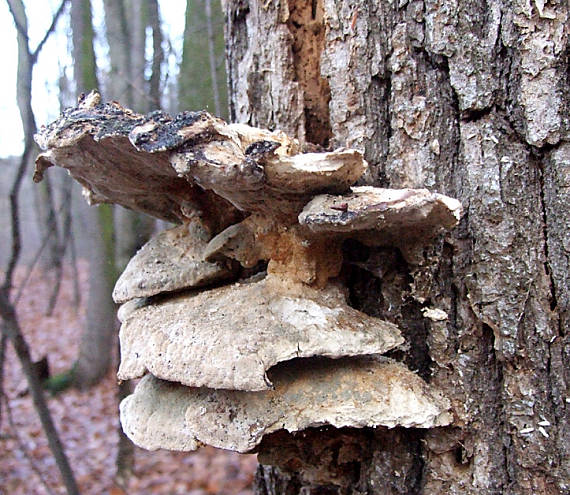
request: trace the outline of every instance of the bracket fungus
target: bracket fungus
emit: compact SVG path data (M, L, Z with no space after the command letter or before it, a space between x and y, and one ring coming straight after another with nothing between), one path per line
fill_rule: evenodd
M165 447L163 439L169 439L168 448L175 450L195 450L199 445L204 444L244 453L255 451L264 436L282 429L292 432L325 425L337 427L395 426L428 428L450 424L449 402L400 363L384 358L360 358L334 360L318 359L302 364L297 361L290 361L275 367L271 374L276 387L270 391L253 393L241 391L187 387L147 375L138 385L134 393L121 403L121 420L127 434L139 445L150 450ZM173 435L173 429L181 434L178 442Z
M260 280L250 279L230 285L203 291L186 293L155 304L151 303L133 311L121 322L121 362L118 375L121 380L142 377L147 370L156 377L194 387L256 391L271 389L272 383L265 373L274 365L290 359L317 356L336 357L378 354L383 354L404 342L396 325L366 315L348 306L342 289L333 283L319 290L306 286L296 287L294 291L269 276Z
M203 259L202 254L207 244L203 239L204 231L201 225L197 222L189 222L161 232L154 237L142 247L130 261L117 282L113 291L113 297L114 301L121 304L136 298L148 297L162 293L172 292L190 287L200 287L214 284L234 277L236 270L235 264L222 260L218 262L208 262Z
M324 425L339 427L434 427L451 423L450 402L405 366L380 356L404 342L396 325L364 314L349 306L346 291L339 276L343 262L342 243L349 238L371 245L397 247L412 261L416 251L440 233L455 226L461 215L461 205L454 199L424 190L352 187L368 167L360 152L348 149L306 154L297 141L279 132L226 123L205 112L185 112L174 118L157 111L142 117L114 103L102 104L97 93L91 93L35 137L44 151L38 156L35 179L40 180L45 169L53 165L66 168L83 186L91 202L111 202L181 224L152 238L133 258L116 284L114 299L121 304L121 380L145 376L132 395L121 403L121 421L126 432L134 442L148 449L194 450L202 443L246 453L263 449L263 437L282 429L293 432Z

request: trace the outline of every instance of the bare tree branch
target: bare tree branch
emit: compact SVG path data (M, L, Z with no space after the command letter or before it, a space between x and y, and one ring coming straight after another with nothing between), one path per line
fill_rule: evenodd
M54 15L51 23L49 27L46 31L42 39L34 50L29 52L32 62L32 64L36 62L39 55L44 45L54 31L58 21L62 14L68 1L69 0L63 0ZM24 37L29 47L29 36L27 30L20 21L12 3L15 0L6 0L9 9L18 32Z
M13 300L14 306L17 306L31 277L31 275L34 269L50 239L53 234L53 230L48 230L44 236L40 245L27 269L26 274L22 282L18 288L18 291L16 295Z
M10 204L11 229L12 233L12 244L11 255L5 272L4 281L0 290L8 292L12 286L13 273L19 258L21 247L21 235L19 225L19 208L18 201L19 191L32 148L31 142L31 138L26 137L26 143L15 178L12 185L9 198Z
M71 203L72 201L72 181L67 175L62 188L62 203L60 209L63 213L63 218L62 235L58 242L59 246L59 258L56 267L56 278L47 308L45 312L46 316L51 316L55 307L60 290L63 274L63 260L67 251L68 245L71 239L72 229Z
M62 1L58 9L55 13L52 19L52 22L48 29L44 35L44 36L35 49L32 53L32 59L35 63L39 54L45 43L54 30L60 17L63 12L68 0L62 0Z
M5 333L1 331L0 344L0 398L4 393L4 382L5 360L7 344L7 337ZM0 427L2 422L2 404L0 400Z
M6 0L9 9L11 14L17 30L21 36L25 39L28 44L29 42L29 38L27 30L21 23L15 10L14 9L13 0Z

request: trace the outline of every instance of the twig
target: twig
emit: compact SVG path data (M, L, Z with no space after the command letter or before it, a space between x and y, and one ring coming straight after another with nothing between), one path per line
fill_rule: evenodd
M16 295L13 301L14 306L17 306L30 279L33 271L40 257L53 233L51 229L47 231L42 240L42 242L36 252L32 261L29 265L25 276L23 281L19 287Z
M63 196L62 201L61 208L60 208L63 213L63 231L61 240L59 241L58 258L56 266L56 278L46 311L46 316L51 316L55 307L60 290L63 272L63 261L71 235L71 188L72 184L70 180L64 180L62 191Z
M42 254L53 234L57 230L54 227L56 213L59 216L64 211L64 226L63 239L59 244L57 266L59 276L61 273L62 263L66 250L66 246L71 234L71 215L70 211L71 199L71 190L64 190L64 197L61 205L54 215L50 217L50 223L41 243L28 267L26 274L13 301L14 306L17 306L30 279L32 273ZM57 282L56 284L57 290L54 288L55 298L59 290ZM54 297L53 292L50 301ZM52 313L48 312L48 316Z
M9 1L11 0L6 0L9 9L11 14L17 30L20 35L25 39L28 44L29 42L29 37L27 31L21 23L19 22L18 17L16 13L13 8L12 2Z
M47 40L54 30L61 15L68 1L69 0L62 0L62 2L52 18L52 21L49 27L45 33L42 39L34 50L29 52L32 62L32 66L37 60L38 56ZM18 17L12 6L11 0L6 0L9 9L18 32L26 41L29 45L29 36L26 28L19 22Z
M4 393L4 381L5 359L7 343L7 337L3 331L0 340L0 398ZM0 429L2 422L2 403L0 400Z
M70 239L70 251L73 274L74 298L75 314L78 315L79 306L81 302L81 296L79 280L79 273L77 261L77 256L75 242L73 234Z
M32 148L31 137L26 139L26 143L15 178L13 182L9 197L10 205L10 214L12 234L12 245L11 256L8 262L7 268L5 272L4 281L0 290L8 292L12 286L13 273L19 258L21 247L21 238L19 226L19 213L18 196L23 177Z
M1 395L2 401L5 405L6 415L10 427L13 433L13 437L16 441L20 450L29 463L32 469L37 476L49 495L57 495L51 488L42 474L38 466L29 453L25 444L18 433L18 429L14 422L9 400L6 394L2 390Z
M62 0L61 4L55 13L52 19L52 22L49 27L45 33L43 38L38 44L35 50L31 53L32 59L35 63L39 54L45 43L51 34L54 30L61 15L68 1L69 0Z
M42 254L54 232L54 229L52 228L53 224L49 226L47 231L43 238L41 243L28 267L26 274L22 283L19 288L15 298L13 302L14 306L17 306L23 294L23 292L29 281L32 273ZM63 203L56 212L58 216L63 210L65 205ZM61 254L58 262L58 266L61 266L62 262L63 254ZM54 222L56 219L52 218L51 222Z

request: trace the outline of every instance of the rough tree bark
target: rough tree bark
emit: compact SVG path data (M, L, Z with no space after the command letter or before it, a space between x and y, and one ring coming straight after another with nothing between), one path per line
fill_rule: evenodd
M406 264L398 252L347 246L358 265L346 268L352 284L352 302L360 309L397 323L404 331L410 346L396 356L442 390L454 402L454 426L430 430L369 430L363 456L352 468L352 493L459 493L554 494L570 490L568 406L570 299L569 255L570 251L570 175L568 6L566 2L479 0L385 2L332 0L260 2L243 0L224 2L231 120L269 128L279 128L310 144L351 146L363 150L370 166L368 184L395 187L426 187L459 199L467 210L458 229L424 252L423 260L414 265ZM257 478L257 493L336 493L335 488L309 487L299 476L261 465ZM440 308L448 318L434 321L422 316L425 308Z

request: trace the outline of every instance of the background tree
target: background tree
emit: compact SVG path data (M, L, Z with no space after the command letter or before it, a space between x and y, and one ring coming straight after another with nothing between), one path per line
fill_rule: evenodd
M54 15L51 25L36 48L32 52L28 34L28 21L24 5L21 0L9 0L8 5L17 29L18 43L18 80L17 95L24 136L24 149L10 191L10 206L9 211L11 232L10 255L3 273L3 279L0 288L0 315L2 319L2 336L0 348L0 374L2 378L7 338L11 342L26 377L33 402L68 494L73 495L80 493L47 404L43 391L38 369L33 363L29 346L21 330L12 294L14 272L18 263L21 251L21 236L19 214L19 191L28 163L36 150L33 138L36 126L31 103L31 88L33 67L44 44L53 31L66 3L64 0ZM0 399L4 402L4 390L0 388ZM0 386L4 385L0 378ZM4 405L0 402L0 408Z
M280 128L304 141L327 146L350 146L363 150L370 166L367 184L395 187L427 187L462 200L466 213L453 235L441 240L415 264L407 264L398 252L351 246L349 251L360 263L351 269L351 300L359 309L399 324L411 347L394 355L451 398L455 415L454 426L430 431L397 429L368 431L367 455L353 470L353 493L546 493L561 493L569 491L568 394L569 350L567 330L570 326L569 226L570 222L568 175L570 171L568 9L567 3L476 1L439 2L434 0L391 2L329 0L264 2L224 2L231 120L271 128ZM298 493L304 483L296 476L261 465L257 479L257 493ZM445 321L432 321L423 317L424 308L439 308L448 315ZM334 493L333 488L313 488L311 493Z
M111 205L99 205L88 210L87 232L89 249L90 273L90 282L87 306L86 327L82 335L78 359L74 365L72 376L73 383L81 388L96 384L108 371L111 362L117 328L115 307L111 297L113 286L117 276L117 270L115 265L114 242L113 209ZM74 74L77 93L81 93L98 87L95 53L93 46L94 35L90 0L71 0L71 21L73 41Z
M138 112L145 113L151 109L149 85L145 79L146 62L145 58L146 40L146 29L149 24L150 0L145 0L104 0L106 36L109 49L111 69L105 81L105 98L119 101L124 105ZM150 238L154 228L154 219L139 213L117 207L114 211L115 222L116 262L119 272L123 269L132 255ZM151 68L156 71L155 77L160 81L161 67L159 63ZM159 39L157 45L153 44L153 51L162 52ZM155 1L155 15L158 16L158 8ZM158 30L160 33L160 18L158 17ZM160 98L158 98L158 105L156 109L160 108ZM163 57L157 55L158 61Z
M106 205L100 205L88 211L89 220L86 224L88 230L90 267L90 287L85 331L82 337L80 352L72 373L72 380L79 388L96 384L107 372L111 363L114 338L117 326L114 306L110 296L115 280L130 258L149 238L154 228L154 219L135 212ZM112 1L106 0L104 6L106 37L109 53L110 70L104 79L105 98L118 100L136 111L145 112L159 100L162 56L160 21L157 1L153 0ZM95 52L93 46L94 34L89 0L73 0L72 5L72 23L76 88L79 94L98 87ZM153 58L148 64L145 58L147 27L152 30ZM150 79L146 81L147 64L151 70Z
M227 118L227 98L225 82L226 78L223 60L224 52L224 40L220 26L223 22L223 16L219 2L208 0L188 0L186 4L186 14L183 49L178 82L178 103L180 110L193 110L206 109L210 112L220 117Z
M124 105L138 112L144 113L161 107L160 89L163 54L159 7L157 0L104 0L106 36L109 49L111 69L105 80L105 97L119 101ZM119 207L114 207L115 264L119 273L138 249L149 239L154 229L154 219L146 215ZM117 458L117 480L124 486L133 469L134 455L133 446L119 426L119 444ZM147 43L147 27L152 31L152 59L147 63L145 55ZM119 384L118 399L121 400L131 393L130 383L126 381ZM145 77L146 68L150 65L150 76L147 81ZM111 356L111 349L106 350Z
M149 109L159 109L163 107L161 99L162 91L162 67L164 60L164 51L162 46L164 38L161 26L161 19L158 0L147 0L146 5L146 14L147 26L152 30L152 57L150 65L151 72L148 83L149 87L148 92L149 98Z
M53 29L49 30L46 35L33 51L30 45L28 29L28 21L23 2L7 2L13 15L14 19L18 18L17 28L18 52L17 97L17 104L22 118L24 134L32 140L29 144L32 148L28 156L28 160L33 159L39 150L32 138L37 130L36 120L32 106L32 86L33 72L42 49ZM34 190L34 198L36 205L38 228L44 245L39 258L44 269L51 270L61 265L58 247L58 226L56 218L51 180L47 182ZM63 6L57 16L58 19L63 11Z
M71 16L72 38L69 45L74 51L74 82L70 86L77 88L77 95L101 85L106 99L116 99L141 113L161 107L164 62L163 39L158 0L132 0L105 2L104 7L106 30L94 33L90 1L74 1ZM83 232L87 231L87 242L81 242L89 250L80 254L88 257L91 267L89 308L86 320L88 329L83 333L79 353L72 371L48 380L48 387L54 392L72 383L81 387L91 386L106 374L113 355L116 329L113 305L109 296L117 272L113 265L121 266L121 259L127 260L148 235L152 227L152 220L137 215L132 222L128 219L123 224L121 215L105 205L86 209L79 214L91 217L79 227ZM59 178L48 190L52 208L38 207L39 211L49 213L51 218L39 222L52 235L40 234L40 239L53 244L54 248L44 247L43 252L54 253L60 262L69 246L67 242L72 234L70 207L65 207L62 216L56 219L55 227L49 227L54 218L62 212L62 207L55 211L52 204L61 198L62 204L70 205L70 182L66 175L61 179L62 192L55 190L60 184ZM45 38L35 52L30 49L28 36L18 36L26 43L21 45L27 55L21 58L19 86L27 91L26 99L17 98L27 115L32 115L31 119L24 118L26 123L34 123L26 135L26 164L36 156L35 145L32 138L36 128L31 107L31 72ZM108 43L110 51L111 72L107 74L97 68L93 44L96 36L100 43ZM223 70L223 42L218 48L216 65ZM124 10L122 17L109 15L107 11L120 7ZM0 364L2 361L8 332L4 332L0 352ZM53 310L58 292L56 287L51 295L49 307ZM66 84L67 67L63 67L60 90ZM3 316L11 319L10 306L2 307ZM221 18L216 25L210 23L209 27L217 29L220 41ZM23 2L9 0L24 12ZM117 68L128 67L128 72L112 71ZM124 22L117 27L112 24L117 19ZM60 9L56 17L70 12ZM168 70L177 73L171 61ZM35 380L36 392L40 390L40 382ZM124 450L120 450L119 457L125 461ZM23 167L17 175L25 178ZM61 54L60 62L65 63L66 57ZM36 14L31 23L37 22L37 12L31 11ZM117 42L116 35L123 36L122 41ZM120 56L127 57L113 65ZM73 214L82 208L78 203ZM73 94L67 105L77 98ZM127 241L123 249L120 244L123 240ZM206 26L205 32L214 35ZM216 12L222 15L218 4ZM146 221L150 223L150 229L145 226ZM28 276L33 273L30 266ZM43 181L40 186L49 185ZM54 286L58 286L59 276ZM9 326L10 331L17 327Z

